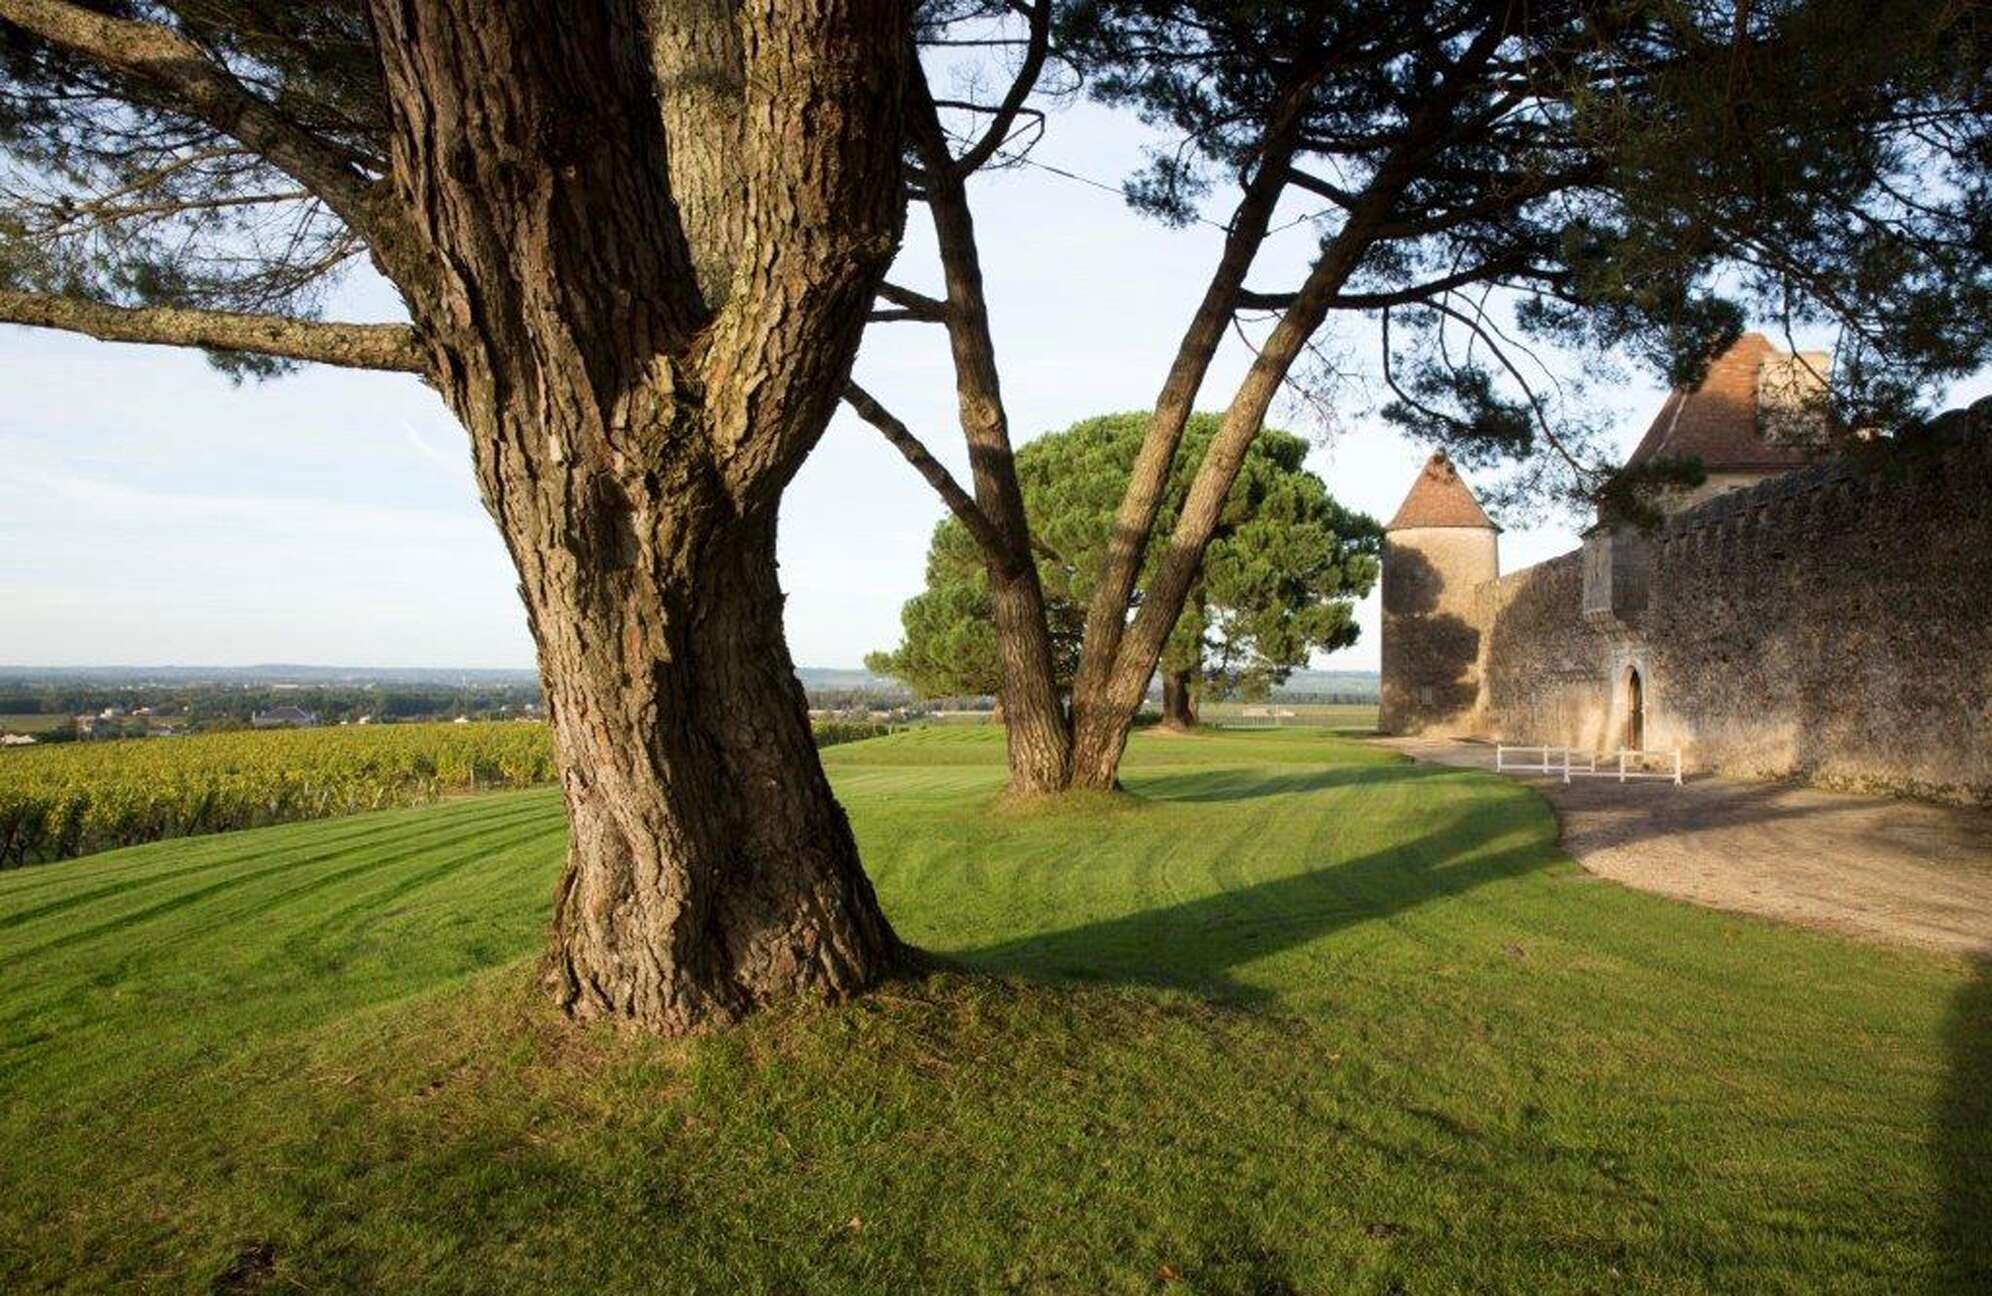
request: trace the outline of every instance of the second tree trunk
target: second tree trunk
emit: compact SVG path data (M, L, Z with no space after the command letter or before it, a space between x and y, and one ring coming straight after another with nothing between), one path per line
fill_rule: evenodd
M1193 674L1187 671L1178 673L1164 673L1162 677L1162 723L1164 727L1179 731L1190 730L1198 725L1197 704Z

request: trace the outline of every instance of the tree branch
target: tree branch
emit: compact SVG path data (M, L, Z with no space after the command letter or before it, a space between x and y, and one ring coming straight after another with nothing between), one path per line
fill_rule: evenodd
M1569 451L1555 431L1535 390L1499 343L1480 322L1452 308L1441 301L1423 301L1416 304L1454 320L1471 331L1486 345L1524 394L1530 405L1543 436L1563 460L1581 487L1590 475Z
M1342 187L1334 185L1322 178L1294 166L1289 166L1287 179L1295 187L1327 199L1345 210L1352 209L1361 195Z
M1014 569L1016 560L1002 540L990 519L916 436L904 424L853 380L845 385L843 398L859 416L876 428L931 485L989 558L1007 571Z
M1028 43L1024 58L1001 105L995 111L992 119L980 140L953 162L956 175L966 176L984 166L1009 137L1010 130L1041 75L1048 51L1051 8L1050 0L1038 0L1026 11L1029 28Z
M1526 204L1574 187L1597 183L1603 176L1603 168L1593 163L1550 174L1514 182L1502 190L1472 202L1422 217L1388 222L1378 229L1379 239L1400 240L1418 239L1445 232L1476 221L1493 219L1517 210ZM1475 173L1473 181L1484 185L1494 178Z
M166 95L179 110L236 139L318 195L355 230L367 226L367 198L372 182L353 165L346 152L292 123L179 33L157 23L111 17L65 0L0 0L0 19L110 70L141 80Z
M80 333L105 341L211 348L362 369L424 373L427 366L412 329L405 325L314 322L278 316L171 307L129 308L57 296L0 290L0 322Z
M917 319L932 322L945 322L947 307L944 301L883 281L877 289L877 296L908 313L895 318Z
M1511 258L1501 257L1432 280L1395 289L1370 292L1338 293L1328 301L1330 310L1370 310L1421 302L1483 280L1492 281L1524 269ZM1299 296L1298 291L1276 293L1241 290L1236 298L1241 309L1282 310L1290 309Z
M1492 56L1506 35L1507 7L1470 42L1444 83L1422 101L1366 184L1341 228L1324 246L1292 304L1281 317L1237 389L1193 479L1156 577L1149 584L1140 610L1115 640L1102 624L1104 597L1131 593L1134 581L1124 568L1118 575L1125 585L1106 585L1107 563L1088 618L1086 651L1074 697L1077 712L1081 690L1110 688L1116 692L1105 714L1130 713L1183 607L1219 521L1223 504L1286 373L1320 324L1420 168L1442 146L1454 124L1454 113L1471 89L1479 66ZM1094 638L1098 634L1104 663L1096 664ZM1153 514L1146 525L1133 533L1145 542ZM1290 156L1280 159L1284 181ZM1226 307L1236 307L1235 288ZM1138 563L1142 552L1129 545Z

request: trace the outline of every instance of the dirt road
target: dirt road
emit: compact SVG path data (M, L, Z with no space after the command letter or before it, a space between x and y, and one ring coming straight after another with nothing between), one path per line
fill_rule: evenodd
M1662 781L1621 785L1612 779L1530 779L1559 813L1564 847L1588 870L1631 886L1699 903L1842 932L1856 938L1992 958L1992 812L1844 794L1785 784L1742 782L1701 775L1678 787ZM1379 739L1375 741L1421 760L1493 769L1495 749L1490 745L1433 739Z

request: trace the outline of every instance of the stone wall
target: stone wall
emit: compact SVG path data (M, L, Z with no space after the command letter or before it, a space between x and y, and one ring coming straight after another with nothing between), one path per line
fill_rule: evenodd
M1939 455L1874 471L1838 463L1817 465L1717 499L1670 519L1652 547L1651 603L1641 626L1661 711L1685 732L1698 762L1740 774L1807 777L1829 784L1899 790L1947 799L1992 803L1992 437L1979 433Z
M1584 553L1579 550L1513 573L1481 587L1481 623L1486 626L1480 670L1483 687L1478 728L1491 740L1522 743L1539 742L1600 749L1606 746L1612 718L1612 670L1619 652L1611 637L1597 629L1583 617Z
M1749 776L1802 776L1822 783L1992 804L1992 436L1981 432L1928 459L1871 470L1844 463L1820 464L1714 498L1670 518L1650 543L1648 607L1630 618L1584 616L1582 551L1480 585L1478 592L1480 698L1461 731L1510 742L1545 742L1609 752L1623 743L1632 672L1642 685L1647 747L1683 746L1691 765Z

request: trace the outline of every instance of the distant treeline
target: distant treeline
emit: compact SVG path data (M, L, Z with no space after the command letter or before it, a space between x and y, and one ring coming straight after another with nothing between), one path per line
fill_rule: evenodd
M103 687L87 684L67 683L0 691L0 715L97 716L109 708L126 713L144 711L139 720L202 732L247 727L256 713L296 706L329 726L366 720L376 723L458 718L488 719L535 715L539 711L540 691L536 685L511 684L470 687L337 685L315 686L241 686L217 683Z
M322 724L401 722L454 718L488 719L540 714L542 699L538 685L526 683L481 683L464 686L341 684L309 685L243 685L223 683L112 685L67 681L57 684L35 685L16 682L0 689L0 716L96 716L111 707L130 714L144 707L153 720L201 732L246 727L254 714L291 706L316 715ZM850 687L806 690L811 709L830 711L895 710L914 703L909 692L895 688ZM951 699L919 703L920 708L988 709L989 699Z

